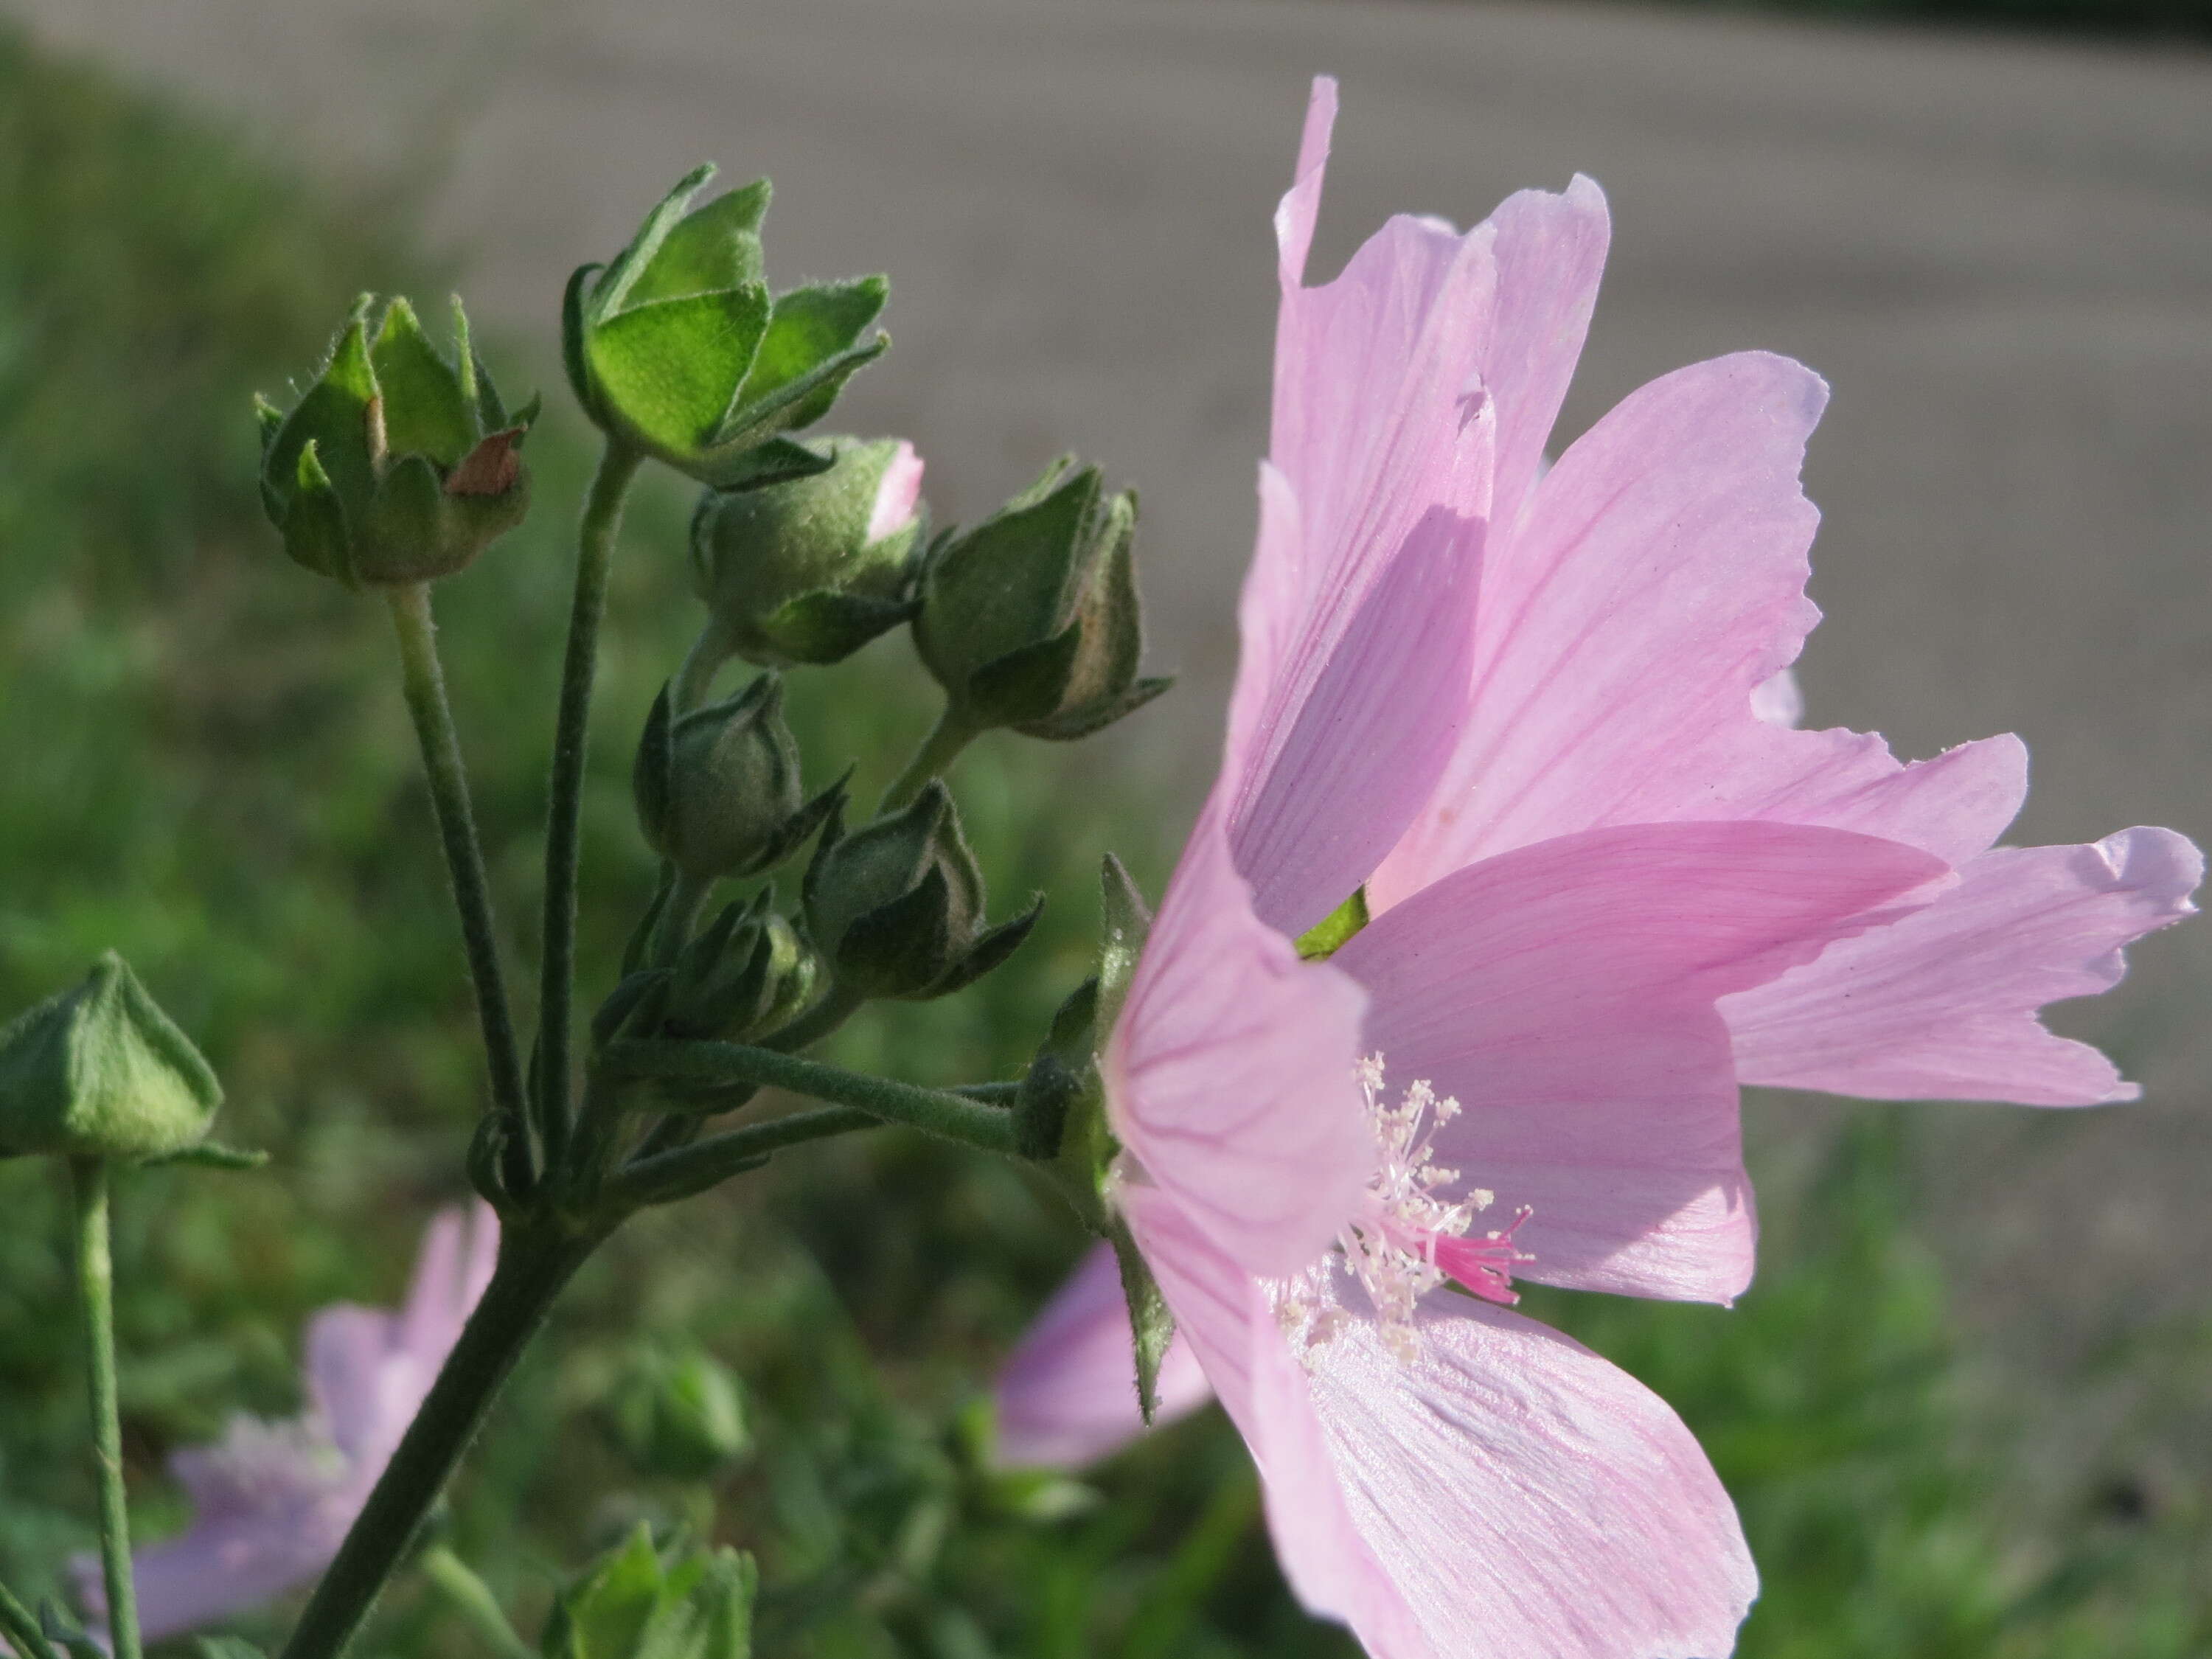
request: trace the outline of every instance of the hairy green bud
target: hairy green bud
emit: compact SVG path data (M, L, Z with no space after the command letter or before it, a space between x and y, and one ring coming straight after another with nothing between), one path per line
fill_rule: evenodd
M863 341L888 296L884 276L805 286L772 297L766 283L759 228L771 195L765 178L691 210L690 201L714 173L708 165L688 174L648 216L631 241L609 264L581 266L571 278L563 305L563 360L573 390L589 417L605 432L707 484L730 489L823 470L823 459L781 435L810 425L827 412L847 379L889 346L881 331Z
M82 983L29 1009L0 1031L0 1157L43 1153L135 1159L172 1158L198 1146L206 1135L222 1097L217 1079L190 1040L162 1012L120 957L111 951L101 957Z
M750 1659L752 1607L758 1583L753 1559L728 1549L664 1552L655 1546L649 1527L641 1522L624 1544L596 1563L556 1601L540 1644L544 1659Z
M351 586L406 585L452 575L522 520L529 507L529 479L519 450L538 414L538 399L510 414L471 346L465 317L457 298L453 306L453 362L433 347L407 300L393 297L372 334L373 297L363 295L319 374L288 415L258 399L263 442L261 490L264 508L295 562Z
M923 464L905 441L832 438L808 447L829 460L826 471L733 493L710 489L702 495L691 526L690 554L695 587L711 613L708 648L767 666L835 663L912 615L910 591L923 520L919 498Z
M933 781L910 805L846 836L833 814L807 871L803 900L808 931L840 988L866 997L917 1000L942 996L963 988L1006 959L1026 936L1042 908L1041 899L1020 916L994 927L986 924L986 891L981 869L964 839L952 800L942 784Z
M744 1042L775 1029L806 1005L816 986L818 960L789 921L773 912L773 890L765 890L749 905L732 904L678 956L661 1024L665 1035L694 1040Z
M820 823L842 793L839 785L809 801L803 796L799 745L781 714L782 690L780 677L769 672L726 700L678 717L671 713L670 692L665 686L648 718L632 775L641 826L650 846L684 874L697 880L750 877L787 858Z
M638 1355L617 1381L605 1405L608 1429L629 1461L644 1474L672 1479L705 1480L750 1450L751 1442L739 1385L726 1369L706 1352L694 1350L679 1352L652 1352Z
M1030 736L1068 741L1091 734L1158 696L1171 682L1136 677L1142 650L1142 623L1132 553L1138 506L1133 491L1105 496L1101 473L1062 457L1030 487L994 515L932 548L923 573L914 636L923 660L947 693L953 719L973 731L1010 726Z

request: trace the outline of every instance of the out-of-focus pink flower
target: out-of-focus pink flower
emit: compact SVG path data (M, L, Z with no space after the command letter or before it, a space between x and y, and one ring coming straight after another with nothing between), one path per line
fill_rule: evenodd
M1738 1137L1737 1079L2087 1104L2124 1091L2100 1055L2041 1030L2038 1006L2110 984L2123 943L2184 914L2202 861L2170 831L2130 830L2091 848L1989 851L2020 804L2023 751L2004 738L1902 767L1876 737L1800 730L1790 665L1817 616L1802 593L1815 516L1796 480L1826 388L1796 363L1750 353L1682 369L1635 393L1545 471L1541 454L1587 329L1608 231L1596 186L1516 195L1469 234L1428 219L1395 218L1324 288L1303 285L1335 100L1318 82L1293 187L1277 214L1282 285L1273 432L1223 771L1169 889L1102 1063L1121 1160L1117 1199L1196 1359L1255 1453L1284 1568L1308 1606L1343 1620L1383 1659L1674 1659L1726 1653L1756 1583L1730 1504L1686 1428L1640 1384L1505 1306L1514 1276L1638 1295L1729 1300L1749 1281L1755 1230ZM1136 1428L1127 1322L1091 1264L1000 1389L1008 1459L1092 1455L1114 1443L1095 1367L1113 1370L1125 1433ZM1364 888L1373 920L1325 963L1301 962L1292 942Z
M304 1370L307 1410L300 1419L277 1424L239 1415L217 1445L177 1452L170 1468L194 1503L194 1520L177 1538L135 1552L134 1571L143 1634L151 1640L199 1628L304 1585L326 1567L386 1465L491 1276L498 1243L497 1221L489 1206L442 1211L430 1224L418 1256L406 1303L396 1311L342 1304L319 1311L308 1326ZM105 1616L105 1598L95 1559L72 1563L81 1596L96 1616Z
M901 440L879 481L865 538L871 545L904 528L915 517L924 477L925 464L908 441Z

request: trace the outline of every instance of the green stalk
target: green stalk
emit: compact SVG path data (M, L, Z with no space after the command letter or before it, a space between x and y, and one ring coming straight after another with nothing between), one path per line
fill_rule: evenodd
M589 489L580 522L578 565L560 695L551 773L544 882L542 978L538 1042L537 1121L548 1165L558 1165L565 1157L570 1122L571 1033L581 795L598 643L611 561L627 491L643 459L641 453L610 435Z
M447 1546L437 1545L424 1552L419 1563L425 1576L501 1659L539 1659L539 1656L517 1633L484 1581Z
M76 1157L70 1160L75 1204L75 1232L78 1289L87 1345L88 1391L104 1578L113 1659L140 1659L142 1650L136 1602L121 1447L113 1325L113 1291L110 1219L110 1165L100 1157Z
M503 1237L495 1273L420 1409L315 1591L283 1651L283 1659L337 1659L357 1632L442 1491L523 1350L540 1328L560 1291L606 1235L604 1230L580 1236L555 1235L513 1228Z
M949 704L912 760L884 796L877 810L878 817L904 806L915 799L932 779L941 776L966 746L981 732L958 718Z
M20 1659L61 1659L47 1638L33 1613L3 1584L0 1584L0 1632L15 1649Z
M468 781L436 647L429 586L427 582L392 589L388 596L401 653L405 697L421 748L478 1008L495 1102L520 1121L526 1109L524 1080L498 948L483 855L472 812Z
M850 1107L830 1106L720 1133L692 1145L634 1158L603 1189L606 1200L625 1211L695 1194L763 1162L771 1152L812 1140L884 1126L881 1116Z
M636 1041L613 1044L604 1055L607 1069L636 1077L696 1079L751 1083L805 1095L981 1150L1013 1155L1016 1151L1015 1121L1008 1111L953 1093L858 1073L765 1048L718 1042Z

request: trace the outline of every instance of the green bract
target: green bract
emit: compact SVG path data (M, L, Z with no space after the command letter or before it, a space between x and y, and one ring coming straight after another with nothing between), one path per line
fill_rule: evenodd
M1169 686L1167 678L1137 679L1143 635L1132 550L1138 507L1133 492L1104 496L1101 473L1064 457L997 514L933 548L923 574L915 635L920 653L950 698L952 717L972 731L1007 726L1031 736L1065 741L1088 736L1149 701Z
M604 430L707 484L731 488L820 471L823 459L780 435L807 426L827 412L848 377L888 347L887 335L861 340L885 303L888 281L881 276L806 286L772 297L765 283L759 228L771 195L766 179L685 211L715 169L704 165L679 182L610 264L581 266L570 279L563 307L564 362L572 386L588 416Z
M257 398L263 439L261 489L264 507L295 562L351 586L410 584L448 575L465 567L490 543L520 523L528 510L529 479L518 451L538 413L538 399L510 414L471 347L465 317L457 298L453 303L454 362L450 362L430 343L407 300L392 298L371 336L372 296L363 295L318 377L288 415Z
M844 836L838 817L832 815L805 879L804 906L808 931L842 990L871 998L926 1000L957 991L1003 962L1025 938L1042 906L1041 899L1026 913L995 927L986 926L986 893L981 870L965 842L951 799L942 785L933 781L909 806Z
M752 1607L758 1577L752 1559L726 1548L664 1553L655 1547L648 1527L641 1522L624 1545L596 1565L556 1602L540 1643L545 1659L750 1659Z
M192 1148L204 1138L222 1097L217 1079L187 1036L165 1015L119 956L109 951L81 984L32 1008L0 1030L0 1157L44 1153L137 1159L170 1157Z
M720 661L732 653L766 667L837 662L913 613L909 592L923 520L918 509L872 540L872 521L894 465L919 469L909 447L897 441L832 438L807 447L827 460L827 470L811 476L734 492L709 489L702 495L691 525L690 553L695 587L710 611L708 647Z
M787 857L823 821L842 793L838 786L808 801L802 793L799 745L782 718L781 678L772 673L759 676L742 691L720 702L675 718L665 686L653 705L637 754L632 779L640 821L648 843L685 876L702 880L757 875Z

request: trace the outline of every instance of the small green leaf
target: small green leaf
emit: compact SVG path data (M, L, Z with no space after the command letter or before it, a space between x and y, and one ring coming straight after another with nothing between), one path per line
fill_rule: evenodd
M1356 890L1333 912L1298 938L1295 945L1300 957L1308 961L1325 960L1369 924L1370 917L1363 886Z
M913 615L913 602L884 600L834 590L819 590L793 598L760 624L760 633L778 654L787 662L820 665L837 662Z

